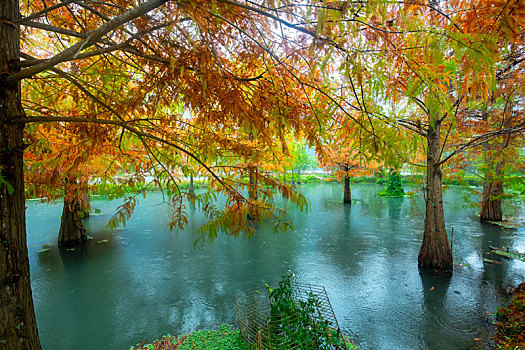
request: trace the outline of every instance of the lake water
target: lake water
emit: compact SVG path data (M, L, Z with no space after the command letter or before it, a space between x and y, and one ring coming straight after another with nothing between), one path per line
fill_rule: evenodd
M59 250L56 245L62 207L60 203L50 205L27 202L27 227L32 286L39 333L44 349L125 349L144 340L150 341L167 333L175 334L236 321L235 295L267 284L274 285L289 271L294 273L298 281L325 286L341 328L351 335L361 349L483 349L492 333L486 312L495 312L508 286L514 286L525 280L525 263L489 255L489 245L510 247L525 253L525 229L505 229L478 222L477 209L465 207L464 193L456 187L445 192L445 213L449 237L454 226L453 248L454 260L460 262L451 278L421 273L417 266L417 257L422 239L424 206L421 198L382 198L376 195L383 188L375 185L352 185L352 207L342 204L342 186L337 184L313 184L300 187L311 202L311 211L305 214L291 208L295 231L274 234L270 224L257 227L255 238L250 240L221 237L199 249L194 249L195 231L204 221L202 214L190 212L188 228L182 232L170 232L167 226L171 214L158 192L142 199L126 228L110 232L105 227L108 218L120 202L94 199L91 205L104 215L89 218L86 223L93 240L81 248L71 251ZM525 205L519 202L506 210L515 215L525 216ZM44 253L37 252L45 242L54 245ZM484 264L483 256L502 263Z

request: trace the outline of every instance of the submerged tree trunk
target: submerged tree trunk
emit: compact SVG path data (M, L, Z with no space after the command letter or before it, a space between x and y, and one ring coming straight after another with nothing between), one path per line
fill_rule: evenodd
M87 240L87 235L83 220L89 210L86 210L85 195L86 193L83 186L79 185L76 180L69 180L65 187L64 205L61 220L61 224L58 239L58 245L69 246L76 245L82 243Z
M248 187L249 197L250 201L256 201L258 198L258 193L257 168L255 164L254 166L255 157L253 153L248 166L249 168L249 189ZM258 211L257 206L250 203L247 216L247 219L252 221L258 219ZM249 137L250 142L253 142L254 138L253 132L250 132Z
M20 40L19 27L13 24L19 17L19 2L15 0L1 0L0 5L0 156L0 348L12 350L24 349L33 350L41 348L37 329L31 290L29 264L26 238L23 163L24 144L23 139L23 124L16 123L16 119L23 116L19 84L7 86L4 82L6 73L15 72L12 68L19 60L20 51L19 44Z
M253 166L251 166L249 172L249 199L254 201L258 199L257 190L257 179L256 168ZM258 216L258 211L256 206L251 204L250 203L249 209L248 216L247 216L249 220L255 220Z
M502 178L504 163L501 154L506 145L497 143L491 144L485 142L483 146L483 150L486 170L484 176L482 198L480 216L480 221L502 221L502 205L503 185ZM485 120L488 120L488 115L485 115Z
M351 195L350 182L350 178L349 176L345 176L344 181L344 203L350 203L351 205Z
M481 204L480 221L502 221L502 202L501 197L503 194L503 184L501 180L501 170L504 162L498 161L495 167L493 175L492 170L488 170L492 173L486 173L483 185L482 202Z
M193 180L193 174L190 173L189 186L188 195L193 198L196 196L195 194Z
M453 269L453 263L452 254L445 227L442 193L442 174L439 162L440 154L440 124L436 119L434 127L430 126L427 135L427 162L426 195L425 201L426 207L426 211L423 240L418 259L419 266L435 271L451 273Z

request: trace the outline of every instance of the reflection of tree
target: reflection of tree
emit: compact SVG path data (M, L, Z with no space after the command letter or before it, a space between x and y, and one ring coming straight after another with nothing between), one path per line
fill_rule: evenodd
M361 214L373 218L385 219L387 215L386 214L386 207L384 199L377 195L377 185L365 185L367 184L359 186L359 198L361 199L360 204Z
M505 259L491 252L490 246L500 247L509 247L513 243L504 237L501 237L502 229L496 225L484 223L480 223L481 237L481 247L483 254L483 258L489 259L495 261L500 262L500 264L497 263L483 264L483 274L480 282L488 282L493 285L497 290L501 290L505 288L504 283L504 278L507 274L508 264Z
M367 250L371 245L367 238L363 233L363 228L369 225L370 219L362 210L361 205L351 206L348 205L340 206L340 198L339 185L336 190L329 199L323 199L323 205L319 208L312 208L312 213L318 213L322 212L330 217L330 221L321 225L317 219L312 220L313 223L311 227L315 227L320 239L318 247L318 252L322 254L322 261L328 265L340 267L350 275L355 276L365 267L360 263L361 259L353 255L357 252L362 252ZM327 185L322 185L321 189Z
M423 338L427 349L441 349L446 348L445 343L446 341L442 335L436 332L437 330L442 328L439 322L439 318L446 312L445 307L445 300L450 284L452 276L448 274L439 274L427 272L423 269L419 269L419 273L421 278L423 293L424 308L426 312L424 314L423 324L420 328L424 330Z
M403 202L404 202L404 198L386 198L387 203L388 207L388 214L391 219L399 219Z
M350 222L351 222L350 218L352 210L350 209L353 207L349 206L343 206L344 210L343 215L344 213L344 232L348 232L348 231L350 228Z
M91 348L102 348L111 347L110 343L126 332L128 325L121 322L120 310L131 309L137 305L131 305L126 294L134 284L126 270L115 266L121 258L118 240L99 244L90 240L86 244L70 249L54 246L47 251L38 254L38 265L32 265L32 282L39 287L34 289L35 307L40 324L45 325L40 331L44 348L73 349L77 339L86 339Z

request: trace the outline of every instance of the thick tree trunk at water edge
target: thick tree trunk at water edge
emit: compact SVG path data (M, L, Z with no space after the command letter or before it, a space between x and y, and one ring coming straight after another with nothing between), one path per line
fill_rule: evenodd
M83 206L77 197L69 200L67 196L64 199L64 205L61 219L61 223L58 240L58 245L70 246L79 244L83 242L87 239L87 235L83 220L85 211Z
M22 116L20 89L19 85L7 86L4 82L7 73L12 72L13 64L19 61L19 45L20 39L18 26L12 24L19 16L19 2L14 0L1 0L0 5L0 163L0 344L0 349L16 350L21 349L36 350L41 348L37 330L31 291L28 254L26 238L25 219L25 207L23 173L23 125L15 123L16 119Z
M503 165L501 161L497 163L494 171L494 175L490 174L486 174L483 185L482 202L481 204L480 221L502 221L502 202L501 197L503 194L503 185L500 178Z
M345 175L344 182L344 203L348 203L351 204L351 196L350 181L350 177L346 176Z
M440 136L439 132L440 125L436 122L435 129L429 128L427 139L428 146L427 155L426 201L426 212L423 241L419 254L418 259L419 266L425 268L436 271L451 273L453 269L453 262L452 255L445 227L442 193L442 175L439 163L440 147Z

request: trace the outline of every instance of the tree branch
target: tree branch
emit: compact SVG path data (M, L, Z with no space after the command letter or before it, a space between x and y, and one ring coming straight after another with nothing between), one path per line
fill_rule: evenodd
M22 25L29 27L41 29L48 31L66 35L80 38L85 39L88 35L84 33L80 33L75 31L64 28L54 26L38 22L32 21L25 21Z
M62 2L46 8L40 11L26 17L21 18L15 21L14 22L14 23L19 24L23 24L26 22L40 17L46 13L61 7L66 6L71 3L75 1L73 0L64 0Z
M228 189L233 193L243 196L237 191L230 186L224 183L220 177L207 165L191 152L173 142L151 134L142 131L129 125L127 121L123 120L113 120L94 118L73 117L55 116L24 116L14 120L14 123L19 123L23 124L30 123L53 122L84 123L89 123L103 125L113 125L118 126L134 134L140 138L146 138L174 148L185 154L194 160L200 165L215 179L225 188Z
M87 37L80 42L73 45L52 57L41 62L31 67L9 75L5 81L6 85L14 84L22 80L49 69L62 62L76 59L79 54L85 49L99 42L105 35L126 23L147 13L152 10L161 6L169 0L150 0L122 14L115 17L102 25L97 29L89 33Z
M437 164L440 166L448 160L458 154L468 149L481 145L486 142L499 136L506 135L510 135L516 133L522 133L525 129L525 121L515 126L500 130L483 134L473 138L473 139L466 143L461 146L446 157Z

